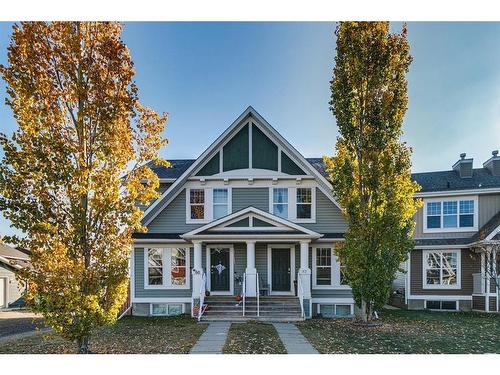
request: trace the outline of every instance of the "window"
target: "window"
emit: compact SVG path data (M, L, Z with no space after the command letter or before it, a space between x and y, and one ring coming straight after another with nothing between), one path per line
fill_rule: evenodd
M297 204L296 213L297 219L310 219L312 216L312 195L311 188L296 188L296 200Z
M332 278L332 274L331 269L332 269L331 262L331 248L316 248L316 285L331 285Z
M272 206L273 211L272 213L277 216L284 218L288 218L288 188L274 188L273 191L273 208Z
M189 288L189 279L188 275L189 265L189 248L181 248L173 247L171 248L154 248L146 249L146 253L145 262L147 270L145 274L145 287L174 288Z
M203 220L205 217L205 211L204 207L205 201L205 194L204 189L190 189L190 218L193 220Z
M161 303L163 304L151 304L151 315L160 316L170 316L181 315L183 311L183 307L182 304L165 304Z
M451 200L427 201L424 207L425 222L424 223L424 232L441 231L472 231L477 229L475 225L477 221L475 217L476 214L477 198L469 199Z
M353 304L318 304L318 314L321 314L321 316L326 318L339 317L345 317L353 315Z
M426 300L425 303L425 307L426 309L437 310L457 310L457 301L451 301L431 300Z
M450 251L424 251L423 261L424 281L424 288L460 288L460 250L456 251Z
M228 189L213 189L213 220L218 219L227 215L228 213Z

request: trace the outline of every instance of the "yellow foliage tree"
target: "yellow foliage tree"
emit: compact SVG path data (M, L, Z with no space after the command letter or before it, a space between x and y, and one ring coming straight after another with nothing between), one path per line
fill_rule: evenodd
M1 133L0 141L5 153L0 165L0 208L15 227L25 233L25 238L12 237L8 239L32 250L32 268L24 273L30 287L26 299L29 306L43 314L46 322L65 338L75 342L79 353L89 353L90 336L96 327L114 323L118 312L126 297L128 284L127 264L134 231L145 231L140 222L142 214L136 203L146 204L157 197L158 178L146 161L169 165L157 155L160 149L168 141L161 136L167 117L141 105L133 78L135 73L129 50L121 39L122 24L108 22L29 22L15 25L8 49L8 66L0 66L0 72L7 85L8 103L19 126L11 138Z

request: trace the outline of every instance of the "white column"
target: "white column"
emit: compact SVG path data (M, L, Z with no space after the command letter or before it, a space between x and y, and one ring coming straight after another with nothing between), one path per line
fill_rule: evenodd
M307 299L311 299L311 270L309 267L309 247L310 241L300 241L300 267L298 272L298 276L301 280L303 296Z
M194 255L192 275L192 298L199 298L201 282L203 273L202 264L202 241L193 241L194 251Z
M246 296L251 297L256 297L256 283L257 271L255 265L255 241L246 241L247 251L247 266L245 271L246 275Z

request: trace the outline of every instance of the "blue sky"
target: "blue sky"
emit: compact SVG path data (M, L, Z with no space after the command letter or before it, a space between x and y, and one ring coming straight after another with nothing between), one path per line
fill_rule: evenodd
M306 157L318 157L332 153L337 133L335 121L328 108L329 88L335 53L334 23L309 22L275 23L176 23L126 23L123 38L130 49L136 68L136 78L142 102L160 112L169 112L170 116L165 133L171 142L161 153L166 158L196 158L250 104ZM413 63L408 74L410 102L404 125L404 138L413 148L413 169L417 172L449 169L463 151L475 159L474 166L479 167L491 155L491 151L500 147L500 23L434 23L422 22L408 24ZM10 111L3 103L5 96L5 84L0 78L0 131L10 134L16 127ZM11 31L11 23L0 23L0 63L6 64L6 51ZM5 220L0 217L0 235L12 232ZM400 29L402 23L392 23L393 30Z

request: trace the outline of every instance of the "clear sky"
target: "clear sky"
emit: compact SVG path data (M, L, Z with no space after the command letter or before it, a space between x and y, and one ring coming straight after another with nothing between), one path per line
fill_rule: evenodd
M160 112L169 112L170 116L165 134L171 142L161 153L167 158L195 158L251 104L255 109L306 157L319 157L331 153L338 133L334 119L328 108L329 88L335 53L334 23L309 22L277 23L176 23L126 23L123 38L130 49L136 68L136 78L142 102ZM408 75L410 100L404 126L404 138L413 148L413 170L417 172L450 169L462 151L474 159L474 167L480 167L494 149L500 149L500 23L434 23L422 22L408 24L411 52L414 59ZM0 23L0 63L6 64L6 51L11 31L11 23ZM0 131L10 134L16 126L9 109L0 102ZM0 216L0 235L12 232L5 220ZM0 97L5 99L5 83L0 79ZM401 23L392 23L393 30L401 29Z

